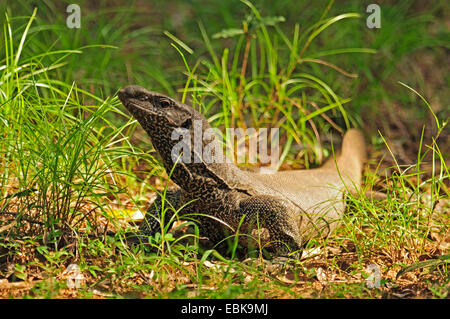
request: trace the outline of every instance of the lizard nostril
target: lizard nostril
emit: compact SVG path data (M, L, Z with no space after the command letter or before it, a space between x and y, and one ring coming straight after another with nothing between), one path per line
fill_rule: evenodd
M132 95L134 91L134 90L133 86L129 85L130 86L126 86L119 90L119 94L126 95Z
M120 89L118 93L118 97L121 99L125 98L129 96L130 96L130 91L129 93L128 87L123 87L125 88Z

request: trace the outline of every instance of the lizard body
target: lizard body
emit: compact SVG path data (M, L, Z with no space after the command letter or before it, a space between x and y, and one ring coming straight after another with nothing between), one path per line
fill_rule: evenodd
M203 132L211 128L204 116L193 108L161 94L149 91L139 86L128 86L119 91L119 98L123 104L138 121L150 137L153 145L160 155L169 177L180 187L168 190L165 198L175 210L182 208L179 213L180 218L183 214L198 215L200 234L217 243L224 239L227 235L236 231L254 235L266 230L268 234L261 236L263 244L268 243L269 249L277 255L285 256L295 252L298 257L302 248L311 237L328 235L338 224L345 209L343 195L345 190L359 187L363 161L365 157L365 147L363 135L355 129L348 131L344 137L341 153L335 160L331 159L319 169L284 171L271 174L262 174L243 171L227 160L210 162L204 160L185 162L173 157L171 152L179 141L171 138L174 130L183 129L188 131L188 140L194 144L194 123L201 123ZM152 204L140 229L143 234L149 236L154 234L160 230L159 212L164 201L159 195ZM221 148L213 135L202 140L203 146L212 145ZM191 158L200 157L192 146L189 150ZM165 215L167 223L170 219L172 212Z

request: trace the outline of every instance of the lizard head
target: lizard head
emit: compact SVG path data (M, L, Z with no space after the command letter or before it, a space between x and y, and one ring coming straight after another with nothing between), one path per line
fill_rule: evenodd
M125 87L118 92L118 96L121 102L145 130L151 139L154 147L162 157L166 171L169 173L176 162L177 164L171 177L178 185L186 189L189 189L197 184L194 179L210 174L208 170L204 168L206 164L204 163L203 158L195 149L195 136L199 126L201 127L200 133L211 127L205 117L199 112L188 106L162 94L146 90L139 86L132 85ZM206 145L215 141L213 135L208 136L201 134L200 141L202 148ZM180 135L173 134L179 132L185 132Z
M151 127L164 127L173 129L175 128L188 126L190 124L193 113L193 109L185 104L180 103L165 95L147 90L139 86L133 85L125 87L119 91L118 96L121 102L146 130Z

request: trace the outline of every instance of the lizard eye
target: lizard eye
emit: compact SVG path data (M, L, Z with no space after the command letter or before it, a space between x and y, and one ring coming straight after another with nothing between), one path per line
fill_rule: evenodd
M170 106L170 101L166 100L167 99L163 99L160 101L160 105L162 108L166 108Z

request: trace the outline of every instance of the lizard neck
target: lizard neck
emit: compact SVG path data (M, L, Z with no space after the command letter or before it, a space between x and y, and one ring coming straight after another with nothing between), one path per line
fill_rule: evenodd
M188 129L170 128L162 132L160 128L150 127L146 127L146 131L151 138L153 146L157 150L161 157L166 171L170 178L181 188L195 197L221 197L221 193L231 188L227 181L229 176L234 176L233 172L237 169L233 164L227 163L223 155L223 148L216 135L205 118L199 114L193 115L193 125Z

